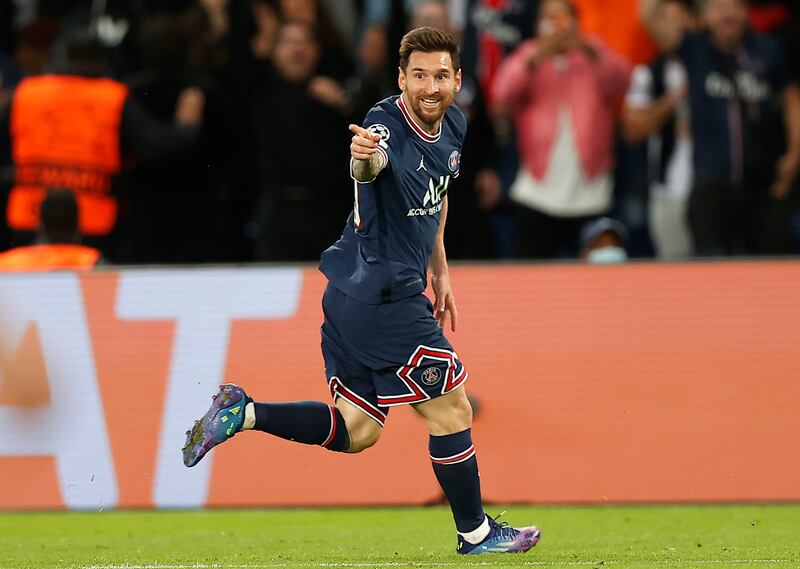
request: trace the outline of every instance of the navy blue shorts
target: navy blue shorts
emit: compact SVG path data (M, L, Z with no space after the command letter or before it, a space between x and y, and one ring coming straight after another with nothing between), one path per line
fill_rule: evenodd
M328 384L333 398L343 397L383 427L390 406L419 403L449 392L464 384L468 375L434 316L432 303L422 294L386 304L367 304L349 297L329 284L323 297L322 303L325 318L322 327L322 351Z

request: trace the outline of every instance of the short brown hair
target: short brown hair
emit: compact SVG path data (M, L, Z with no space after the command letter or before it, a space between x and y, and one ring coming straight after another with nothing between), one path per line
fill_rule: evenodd
M450 54L453 67L456 72L460 69L460 64L459 47L452 35L438 28L426 27L421 27L413 30L405 34L401 41L399 51L400 60L399 64L401 68L405 70L408 65L411 54L416 51L427 53L444 51Z

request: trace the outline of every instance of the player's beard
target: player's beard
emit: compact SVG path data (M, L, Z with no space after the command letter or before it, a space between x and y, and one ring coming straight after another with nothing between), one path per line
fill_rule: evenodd
M434 97L426 97L422 96L416 97L410 97L411 108L415 115L429 130L433 131L438 128L439 123L446 110L453 101L454 97L446 97L439 95ZM425 107L423 100L428 98L439 100L439 103L435 109L430 109Z

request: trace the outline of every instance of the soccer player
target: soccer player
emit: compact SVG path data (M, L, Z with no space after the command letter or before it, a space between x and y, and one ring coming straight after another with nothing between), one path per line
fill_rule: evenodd
M459 173L460 152L466 129L465 116L452 104L461 84L458 46L450 35L436 28L419 28L407 33L401 41L398 84L402 93L379 102L368 113L362 127L352 125L351 170L355 191L355 205L340 239L322 254L321 269L330 281L323 297L322 348L327 379L335 406L319 402L255 403L240 386L223 384L208 411L187 434L183 460L188 467L197 463L210 449L243 430L255 429L296 442L320 445L332 451L358 453L377 443L391 406L410 404L427 423L430 432L429 449L434 472L450 503L458 534L457 552L464 554L526 552L538 542L540 533L537 527L513 528L486 515L483 511L476 454L471 438L472 409L463 388L468 374L442 331L448 320L453 331L457 328L457 310L449 278L443 240L449 187ZM433 306L424 295L429 268L435 300Z

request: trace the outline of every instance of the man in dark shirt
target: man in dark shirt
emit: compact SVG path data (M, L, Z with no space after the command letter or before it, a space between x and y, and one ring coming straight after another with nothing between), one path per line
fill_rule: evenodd
M164 159L189 150L198 136L206 98L198 88L190 87L181 92L175 107L173 124L162 123L152 118L118 81L104 78L107 68L105 49L94 36L78 32L68 40L66 67L63 74L31 78L30 82L40 84L46 79L48 87L36 86L35 96L24 101L26 133L20 126L23 106L19 99L27 80L21 83L8 105L0 110L0 160L15 164L15 189L19 187L21 198L30 199L21 193L40 186L56 185L75 191L79 201L85 198L108 197L113 200L113 215L107 215L106 227L90 232L87 242L99 247L105 255L114 258L109 235L116 221L117 182L119 173L133 156L139 163ZM108 154L107 162L116 165L112 170L98 170L96 165L73 164L70 157L80 154L89 156ZM16 227L10 223L13 228L15 245L26 245L35 239L35 228ZM122 94L121 109L109 111L102 97L109 92ZM97 226L97 220L87 220L92 213L82 211L81 230L86 235L86 226ZM50 138L45 141L34 131L46 129ZM70 88L82 91L80 95L68 98ZM38 143L31 158L31 140ZM34 211L27 215L38 217L38 202ZM44 141L53 151L39 148ZM47 177L59 176L57 185ZM113 140L113 148L106 148L105 143ZM103 186L103 192L97 192L97 185ZM14 116L18 122L12 132ZM96 121L87 125L84 120ZM96 99L91 98L96 88Z
M257 229L256 258L260 260L316 260L321 250L337 237L341 229L339 221L350 207L346 180L331 175L346 158L345 150L347 117L347 102L344 90L335 79L317 74L321 55L321 47L314 31L308 24L297 21L289 21L282 24L277 33L271 61L264 66L254 112L254 121L260 193L255 219ZM311 160L296 160L296 150L300 146Z
M800 167L800 90L776 44L747 27L747 12L744 0L706 0L702 12L709 28L700 34L686 34L678 52L687 69L694 144L693 161L695 182L690 199L688 215L696 251L701 255L723 255L749 253L788 253L789 231L785 201ZM781 110L783 114L783 130L778 125ZM780 140L785 130L785 143Z
M448 190L460 171L461 148L466 131L466 117L452 104L461 81L457 44L450 35L436 28L419 28L408 33L401 41L399 83L402 93L379 102L369 111L362 126L351 125L351 176L354 182L354 207L340 239L323 253L320 268L330 281L323 298L322 348L328 384L336 406L318 402L256 403L238 385L224 384L206 415L188 432L183 461L193 467L209 450L241 430L254 429L297 442L320 445L334 451L357 453L377 443L391 407L410 403L428 425L430 456L435 474L450 503L458 533L458 553L465 554L525 552L535 545L540 535L537 527L512 528L487 516L482 507L477 462L471 436L472 410L464 389L467 372L441 330L448 318L454 331L458 314L450 283L443 236L448 207ZM432 305L424 295L429 268L435 301Z

